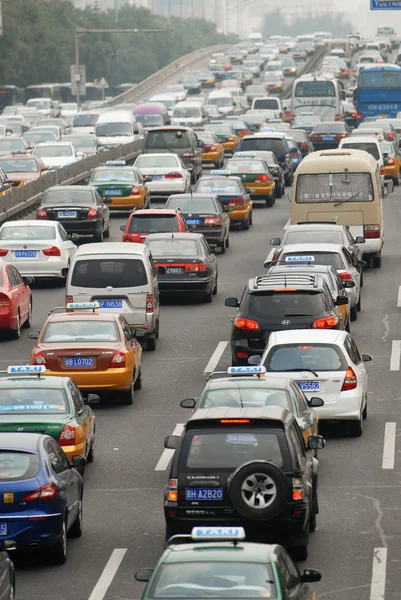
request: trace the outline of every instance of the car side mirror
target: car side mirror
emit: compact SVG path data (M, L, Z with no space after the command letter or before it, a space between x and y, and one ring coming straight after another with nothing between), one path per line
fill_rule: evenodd
M88 394L85 402L90 406L101 403L100 402L100 397L96 394L95 394L89 393L91 394Z
M343 282L343 287L346 288L354 288L356 284L355 283L353 280L347 280Z
M281 241L281 239L279 238L272 238L270 241L270 245L272 245L276 246L280 245Z
M335 303L336 306L340 306L347 305L349 301L348 297L339 295L336 300Z
M301 581L305 583L310 582L316 582L320 581L322 577L321 573L317 570L313 569L305 569L302 575L301 576Z
M40 331L38 330L33 330L28 333L28 338L33 339L38 339L40 334Z
M186 398L180 402L180 406L184 408L188 408L191 409L195 408L196 403L196 399L194 398Z
M225 302L225 306L236 308L238 308L240 305L239 300L235 297L229 297L231 298L226 298Z
M79 235L75 233L71 233L73 234L68 234L68 239L75 242L76 241L78 241L79 237Z
M361 358L362 358L363 363L364 362L370 362L374 359L373 358L370 354L363 353Z
M112 203L112 199L110 198L103 198L104 205L105 204L110 204Z
M167 449L171 449L175 450L177 448L180 437L176 435L169 435L171 436L166 436L164 442L164 447Z
M146 569L141 569L136 572L135 575L135 579L139 582L148 582L152 576L153 574L153 569L151 568L144 568Z
M76 455L72 457L71 466L75 469L79 470L80 469L84 469L86 465L87 461L85 457L81 455Z
M324 405L324 400L319 397L312 397L311 399L307 400L308 406L311 408L316 408L320 407Z
M124 232L125 230L126 225L125 227L125 225L121 225L120 227L120 231Z
M364 261L358 261L357 266L362 269L367 267L367 263Z
M311 450L316 450L323 449L325 446L325 439L320 435L313 435L308 437L308 449Z
M357 236L355 240L355 243L360 244L365 243L365 238L361 236Z
M248 364L253 365L259 366L261 361L261 357L258 355L253 355L248 358Z
M145 338L146 336L146 332L144 329L138 328L134 330L133 329L132 333L135 339L141 338Z
M26 285L30 285L34 282L34 278L32 277L27 276L23 277L23 280Z

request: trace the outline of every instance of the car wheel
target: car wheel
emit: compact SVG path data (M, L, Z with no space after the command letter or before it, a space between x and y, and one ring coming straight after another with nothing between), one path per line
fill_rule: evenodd
M18 311L16 319L16 324L15 328L11 330L11 335L12 339L19 339L21 335L21 327L20 318L20 314Z
M109 219L109 223L107 228L104 232L104 238L109 238L110 236L110 231L111 223Z
M358 312L362 311L361 310L361 294L359 294L359 298L356 306Z
M228 480L228 491L231 502L233 506L242 517L246 519L259 520L271 519L278 515L285 507L289 492L286 477L280 469L268 461L261 460L251 462L237 468L230 476Z
M251 211L249 217L249 226L252 226L253 224L253 211Z
M221 254L225 254L226 248L226 243L224 239L220 246L220 252Z
M249 230L250 223L249 218L248 216L248 219L243 221L242 222L242 228L245 230Z
M28 315L27 318L22 327L25 328L30 328L32 323L32 300L30 300L28 311Z
M292 546L288 549L292 557L295 561L305 561L308 557L308 546L307 544L305 545Z
M309 530L310 532L314 532L316 530L317 524L317 515L315 514L311 514L309 522Z
M121 393L121 399L123 404L126 405L132 405L134 401L134 383L133 380L129 389L122 392Z
M218 273L216 276L215 284L213 288L212 294L215 295L217 295L218 287Z
M82 497L81 497L78 503L78 513L77 517L75 521L71 527L69 533L71 537L81 537L83 532L83 508Z
M379 253L379 254L373 257L372 256L371 263L373 268L380 268L381 266L381 253Z
M361 437L363 432L363 415L361 412L360 419L356 420L349 421L349 426L351 435L354 437Z
M350 314L351 321L356 321L357 319L357 309L356 305L351 307Z
M147 337L145 341L145 347L147 351L155 351L156 349L156 338L154 337Z
M156 340L159 339L160 331L160 327L159 320L157 320L156 325L155 333L156 337Z
M345 327L345 331L349 333L350 333L350 316L347 320Z
M229 234L227 234L226 241L226 248L229 248L230 244L230 241Z
M212 288L211 291L204 295L203 298L203 302L206 303L210 303L212 302L212 298L213 290Z
M103 242L104 237L103 230L103 225L102 223L100 230L101 231L96 232L93 237L95 243L96 242Z
M281 198L283 194L283 190L282 185L278 186L278 184L276 184L276 198Z
M267 197L265 201L266 205L266 207L270 208L273 207L274 203L274 199L272 195L271 195Z
M360 272L360 287L363 287L364 281L363 268Z
M15 600L15 581L12 581L10 587L9 593L8 600Z
M64 519L62 524L62 528L60 538L56 546L55 546L49 550L49 555L51 559L54 564L65 564L67 557L67 537L66 520Z
M92 438L91 444L89 452L87 456L87 461L88 463L92 463L94 461L95 455L95 434L96 432L94 431Z
M135 381L134 388L136 390L140 390L142 387L142 373L141 368L140 366L137 377Z
M367 397L366 395L365 400L365 405L363 409L362 416L363 420L366 420L368 415Z
M282 185L281 194L281 196L284 196L285 192L285 181Z

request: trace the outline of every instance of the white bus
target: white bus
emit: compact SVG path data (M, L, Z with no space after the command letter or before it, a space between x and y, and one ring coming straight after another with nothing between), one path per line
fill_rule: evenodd
M251 33L248 37L248 41L252 42L257 47L259 47L263 45L263 37L262 33L258 32L253 32L255 33Z
M321 116L323 121L336 121L340 120L342 112L342 102L345 98L345 92L342 83L334 77L330 77L316 74L305 74L295 80L292 90L291 105L291 110L293 117L299 116L303 113L307 113Z

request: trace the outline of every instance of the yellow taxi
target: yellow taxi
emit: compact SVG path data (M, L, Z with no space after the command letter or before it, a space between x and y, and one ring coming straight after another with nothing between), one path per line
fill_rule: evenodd
M103 165L99 165L92 173L88 181L88 184L96 187L102 197L108 200L108 206L110 210L129 210L147 208L150 206L150 193L146 184L146 180L138 169L122 160L108 161Z
M384 173L385 179L392 179L395 186L399 186L401 181L401 153L397 144L390 142L386 142L381 142L381 147L383 155L384 167Z
M45 366L48 376L70 377L81 390L107 392L119 397L124 404L133 404L135 390L142 388L142 348L132 333L124 316L101 309L98 302L83 302L81 303L69 303L66 308L54 308L50 313L41 331L30 331L29 338L38 340L30 355L30 364Z
M223 165L225 152L223 146L218 139L216 134L212 131L201 130L196 129L197 138L203 142L202 153L201 155L202 159L202 164L213 163L217 169Z
M217 196L222 204L230 219L232 225L236 224L247 230L252 224L252 209L253 205L249 195L243 183L239 177L231 176L230 171L226 170L211 170L210 174L202 176L198 181L194 189L194 193L209 193Z
M222 145L224 149L225 153L231 153L238 148L240 141L239 137L235 133L233 125L223 120L213 120L208 124L206 124L202 127L206 130L211 130L216 134L219 141Z
M241 141L244 136L250 134L248 123L237 115L228 115L225 120L230 121L233 128L235 134Z
M272 207L275 202L275 181L265 161L257 157L256 152L238 152L226 163L225 167L229 170L231 174L235 175L241 178L250 196L254 200L261 200L265 203L267 207Z

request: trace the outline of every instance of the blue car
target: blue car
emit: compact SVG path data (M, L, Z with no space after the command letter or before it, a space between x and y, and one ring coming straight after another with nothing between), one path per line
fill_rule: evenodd
M289 135L288 134L287 140L289 143L290 147L289 149L291 163L292 167L294 173L301 162L303 158L303 155L297 142L294 138Z
M71 464L57 442L48 435L30 433L0 433L0 541L21 552L40 551L47 553L54 563L61 564L67 560L67 534L78 537L82 534L82 513L83 479L76 469L83 469L86 461L83 456L74 456Z
M15 576L14 565L10 558L6 549L10 550L15 549L15 545L0 540L0 596L1 600L14 600L15 596Z

